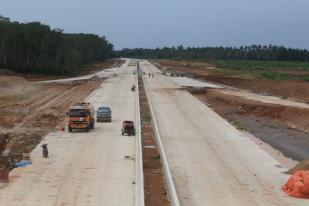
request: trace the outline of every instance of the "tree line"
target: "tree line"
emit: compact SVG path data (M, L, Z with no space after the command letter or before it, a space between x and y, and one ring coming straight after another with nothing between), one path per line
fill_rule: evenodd
M115 56L119 57L123 56L124 57L151 59L181 59L186 60L195 59L200 60L207 59L207 60L211 59L215 60L219 59L226 60L252 60L275 61L309 61L309 51L305 49L298 49L286 48L282 46L269 45L265 46L259 45L250 45L252 46L230 47L186 47L180 46L176 48L174 47L168 48L168 47L152 49L139 48L129 49L128 48L117 51L115 51Z
M22 23L6 21L0 21L0 68L11 70L16 72L27 73L53 74L57 75L74 74L83 70L84 66L95 61L102 61L112 56L113 56L113 45L106 40L105 37L99 37L98 35L90 34L68 34L59 29L51 29L50 26L39 23L41 22Z

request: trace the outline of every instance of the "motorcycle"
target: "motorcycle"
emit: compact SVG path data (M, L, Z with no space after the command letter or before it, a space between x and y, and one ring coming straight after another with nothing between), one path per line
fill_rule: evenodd
M47 145L49 144L45 144L41 145L41 146L43 150L42 149L43 157L46 158L48 157L48 149Z
M133 84L132 88L131 86L131 91L134 92L135 90L135 85Z

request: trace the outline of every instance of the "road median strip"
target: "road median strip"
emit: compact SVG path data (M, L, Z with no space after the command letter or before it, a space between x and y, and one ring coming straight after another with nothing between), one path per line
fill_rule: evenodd
M139 88L137 88L136 91L136 159L135 157L136 165L136 171L135 190L135 206L143 206L145 205L144 194L144 181L143 162L142 146L141 127L141 120L140 107Z
M152 115L146 92L142 75L138 75L138 85L140 106L141 116L142 138L143 156L144 180L145 200L145 205L159 205L163 206L167 205L171 205L169 201L168 193L166 189L165 177L162 169L163 167L161 161L162 154L161 153L159 148L158 150L155 134L155 130L153 126Z

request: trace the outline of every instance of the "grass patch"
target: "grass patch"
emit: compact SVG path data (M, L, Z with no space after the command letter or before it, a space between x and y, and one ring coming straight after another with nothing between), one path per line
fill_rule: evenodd
M309 62L301 62L269 61L249 61L239 60L241 61L235 60L218 60L213 62L217 67L222 68L226 73L246 74L252 77L263 79L274 80L296 80L309 82L309 76L301 76L293 73L292 71L309 71ZM291 71L291 74L281 72L287 70Z
M297 76L286 74L282 74L275 71L267 71L263 72L257 73L258 78L264 79L275 80L299 80L309 82L309 77L303 77Z
M239 70L250 70L279 69L287 69L296 70L309 71L309 62L305 62L285 61L256 61L236 60L216 60L212 62L217 66L217 67L230 69Z
M161 158L159 153L158 155L154 156L152 156L152 159L156 160L160 160Z
M309 77L304 77L304 79L303 77L304 81L309 82Z
M277 72L271 71L265 71L267 72L262 72L258 74L258 77L263 79L278 80L296 80L297 78L293 76L285 74L281 74Z
M151 122L152 118L150 113L148 112L147 114L143 115L142 116L142 122Z
M239 130L246 131L248 131L248 129L243 125L239 122L237 121L230 121L230 122L233 126Z

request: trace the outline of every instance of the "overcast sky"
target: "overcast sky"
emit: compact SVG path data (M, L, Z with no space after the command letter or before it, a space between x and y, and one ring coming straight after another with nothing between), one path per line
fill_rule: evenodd
M124 48L145 47L150 48L168 46L177 46L181 44L185 46L235 46L255 44L268 44L283 45L289 47L304 48L309 49L309 0L22 0L0 0L0 14L9 17L13 20L22 22L37 21L47 24L54 28L61 28L70 33L93 33L106 36L108 40L114 44L116 49Z

